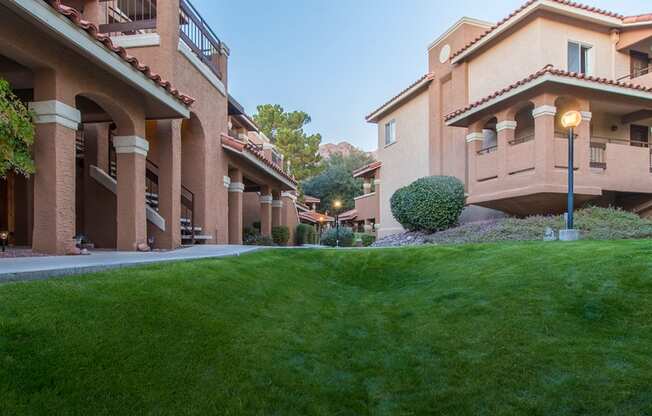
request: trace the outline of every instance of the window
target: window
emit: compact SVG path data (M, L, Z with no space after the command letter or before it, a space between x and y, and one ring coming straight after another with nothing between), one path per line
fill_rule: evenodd
M395 142L396 140L396 120L392 120L385 124L385 145L389 145Z
M568 71L584 74L591 74L590 62L589 60L590 54L591 46L586 45L578 42L568 42Z

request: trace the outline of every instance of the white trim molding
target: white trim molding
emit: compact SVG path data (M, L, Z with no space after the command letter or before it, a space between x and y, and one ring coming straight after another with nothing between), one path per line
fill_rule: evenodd
M115 136L113 139L113 145L117 154L131 154L133 153L142 155L147 156L149 145L148 141L140 137L136 136Z
M488 29L493 25L493 23L472 18L468 17L462 17L448 29L435 40L429 44L427 50L429 51L435 47L450 35L464 24L468 24L476 26L483 28Z
M199 59L188 45L180 38L178 47L178 51L189 60L192 65L196 67L199 72L224 96L227 96L225 87L221 80L216 76L210 68Z
M79 110L60 101L54 100L47 100L49 101L30 102L28 105L29 109L34 113L34 124L40 124L55 123L74 130L77 130L81 121L81 114Z
M507 120L497 123L496 127L496 131L499 132L503 130L515 130L517 127L517 122L512 120Z
M260 195L259 200L260 204L272 204L273 198L273 196L271 195Z
M7 6L12 8L29 20L38 22L38 26L43 26L68 43L70 47L98 64L129 84L136 87L184 118L188 118L190 114L189 109L163 88L156 84L143 73L124 60L118 55L107 48L101 43L44 2L31 0L13 0L8 2Z
M244 192L245 187L244 183L238 182L231 182L229 186L228 187L228 192L236 192L240 193Z
M473 132L475 133L471 133L466 136L466 142L469 143L476 141L483 141L484 139L484 134L480 132Z
M144 33L142 34L129 35L119 36L112 36L111 39L114 45L126 48L147 47L160 45L160 35L157 33Z
M225 175L223 178L223 183L226 188L230 188L229 187L231 183L231 179L230 177Z
M272 208L281 208L283 207L283 203L282 200L273 200L272 203Z
M592 118L592 112L588 111L583 111L581 112L582 120L585 121L590 122Z
M547 105L543 105L534 109L533 108L532 114L533 118L537 118L543 116L555 116L557 113L557 109L555 106Z

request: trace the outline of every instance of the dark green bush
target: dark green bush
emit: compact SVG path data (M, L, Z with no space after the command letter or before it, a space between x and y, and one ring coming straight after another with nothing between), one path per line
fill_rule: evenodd
M283 246L287 245L290 236L289 232L289 228L286 226L277 226L272 228L272 239L275 245Z
M298 224L296 228L295 235L295 244L299 246L306 244L315 244L316 240L316 232L314 227L310 225L306 224Z
M351 228L343 227L339 227L339 247L351 247L354 242L354 234ZM334 227L324 232L321 239L321 244L328 246L335 247L338 235L337 229Z
M418 179L409 185L398 190L391 196L391 208L393 216L406 230L413 231L433 232L447 229L457 224L460 215L465 204L464 186L460 180L454 177L446 176L432 176Z
M374 235L370 234L362 234L360 237L362 241L363 246L366 247L370 246L375 242L376 238Z

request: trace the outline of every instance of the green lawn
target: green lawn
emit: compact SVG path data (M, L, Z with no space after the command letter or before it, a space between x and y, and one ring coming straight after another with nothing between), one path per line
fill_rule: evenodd
M252 415L652 415L652 241L607 242L496 244L357 251L313 250L271 250L228 259L171 264L39 282L0 285L0 415L44 414L111 415L149 414Z

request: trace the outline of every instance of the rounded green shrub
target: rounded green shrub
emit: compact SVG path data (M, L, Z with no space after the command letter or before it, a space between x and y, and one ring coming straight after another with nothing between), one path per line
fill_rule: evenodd
M339 247L351 247L354 242L354 233L351 228L343 227L339 227L339 236L338 235L338 230L334 227L324 232L321 239L321 244L324 245L334 247L337 245L337 241L338 237L339 237Z
M370 246L375 242L376 238L374 235L370 234L362 234L361 237L362 243L364 247L366 247Z
M295 245L300 246L306 244L314 244L316 241L316 232L314 227L310 225L306 224L298 224L295 231Z
M449 176L432 176L418 179L409 185L397 190L391 197L391 208L393 216L406 230L413 231L433 232L447 229L457 224L460 215L465 205L464 185L459 179Z
M275 245L284 246L288 244L290 234L289 233L289 228L286 226L276 226L272 228L272 239Z

